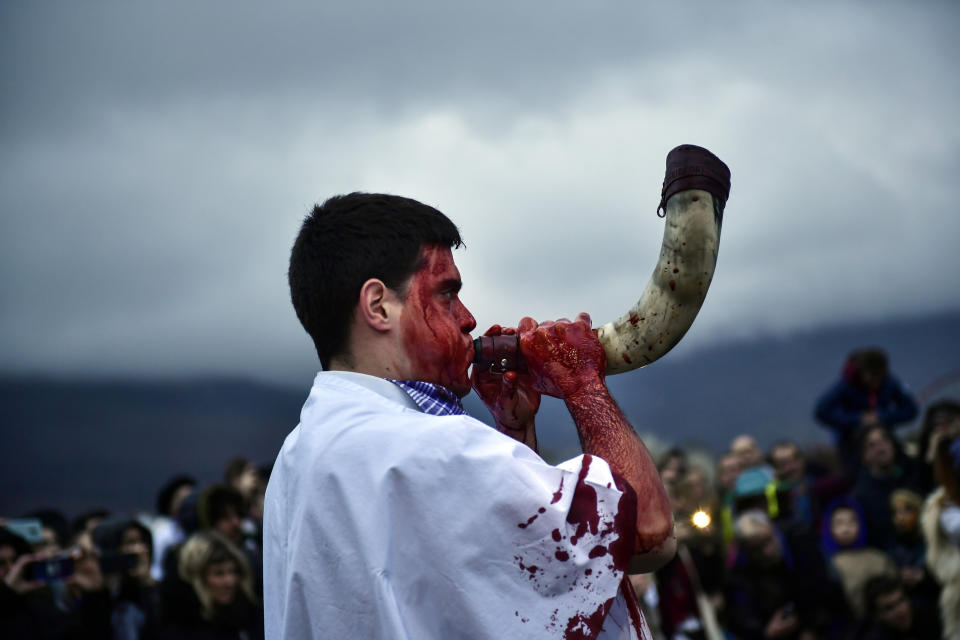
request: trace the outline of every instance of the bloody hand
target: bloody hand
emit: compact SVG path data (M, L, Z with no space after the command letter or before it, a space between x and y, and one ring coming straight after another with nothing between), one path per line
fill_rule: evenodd
M472 374L472 384L477 393L491 412L499 429L508 435L535 448L534 418L540 406L541 396L533 387L533 378L528 374L522 374L515 371L508 371L501 375L492 373L486 368L474 366ZM518 331L513 328L505 328L494 324L484 335L490 336L503 335L515 335Z
M606 363L606 357L601 344L591 329L591 320L588 314L582 312L573 323L565 319L539 324L531 318L525 318L519 323L520 347L537 390L548 395L560 398L569 398L588 386L603 382Z

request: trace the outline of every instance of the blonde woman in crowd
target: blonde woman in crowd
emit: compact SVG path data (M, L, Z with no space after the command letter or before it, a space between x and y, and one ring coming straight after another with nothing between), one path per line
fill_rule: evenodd
M168 629L166 637L193 640L255 640L263 636L262 614L254 594L250 569L242 553L221 534L209 530L194 534L184 544L180 552L178 570L180 578L191 587L195 599L193 615L184 616Z

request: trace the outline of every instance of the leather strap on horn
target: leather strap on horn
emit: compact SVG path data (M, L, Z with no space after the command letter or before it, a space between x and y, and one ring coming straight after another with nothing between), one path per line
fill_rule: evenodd
M699 146L686 144L678 146L669 152L666 161L666 171L661 194L661 200L656 213L661 217L665 214L666 202L675 193L691 189L698 189L706 191L719 201L721 213L723 205L729 197L730 187L730 171L726 164L708 150Z

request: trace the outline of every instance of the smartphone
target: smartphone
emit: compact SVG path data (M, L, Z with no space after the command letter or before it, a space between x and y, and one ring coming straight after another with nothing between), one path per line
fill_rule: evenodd
M23 519L14 519L8 520L2 524L8 530L24 539L28 543L32 545L43 541L43 533L42 524L39 519L29 518Z
M50 559L31 562L25 565L23 570L23 574L26 580L33 581L50 582L60 580L72 576L74 572L74 559L69 556L58 556Z
M134 553L105 553L100 556L99 561L101 572L107 574L123 573L136 567L139 561L139 555Z

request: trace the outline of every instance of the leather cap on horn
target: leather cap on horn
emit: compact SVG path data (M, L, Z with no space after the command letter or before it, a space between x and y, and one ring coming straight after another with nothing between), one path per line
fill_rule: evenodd
M717 258L723 210L730 192L730 172L727 166L708 150L694 145L680 145L668 154L659 210L664 210L665 226L659 260L639 300L620 318L601 327L597 332L607 356L607 374L614 374L629 371L654 362L676 345L689 328L702 305L713 276Z

